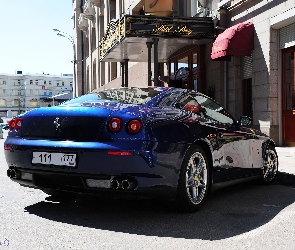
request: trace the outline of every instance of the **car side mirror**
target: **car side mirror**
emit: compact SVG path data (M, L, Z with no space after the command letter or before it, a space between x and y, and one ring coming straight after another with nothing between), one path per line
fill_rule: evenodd
M252 119L250 117L246 116L241 116L238 122L239 125L242 126L248 126L252 124Z

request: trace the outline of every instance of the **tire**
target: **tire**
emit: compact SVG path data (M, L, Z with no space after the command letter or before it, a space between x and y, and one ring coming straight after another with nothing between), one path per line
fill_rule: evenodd
M264 184L268 184L272 183L277 175L278 169L278 157L275 148L276 147L270 146L269 145L265 152L263 158L263 175L261 183Z
M194 145L187 152L182 165L179 177L177 192L176 204L179 209L184 212L194 212L198 210L203 204L208 193L210 187L209 182L209 167L207 157L203 149L199 145Z

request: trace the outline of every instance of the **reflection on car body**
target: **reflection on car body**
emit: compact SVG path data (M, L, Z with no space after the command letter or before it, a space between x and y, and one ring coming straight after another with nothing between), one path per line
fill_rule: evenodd
M38 188L51 195L66 195L67 192L104 194L117 196L134 195L146 197L164 197L173 201L184 211L196 211L203 203L208 193L218 187L241 181L257 179L266 184L271 183L275 177L278 169L278 161L273 140L260 132L246 127L250 122L250 118L244 117L238 122L217 102L200 93L185 89L157 87L132 87L128 88L109 89L75 98L55 107L35 109L11 120L9 124L10 129L4 145L8 168L7 173L10 178L24 186Z

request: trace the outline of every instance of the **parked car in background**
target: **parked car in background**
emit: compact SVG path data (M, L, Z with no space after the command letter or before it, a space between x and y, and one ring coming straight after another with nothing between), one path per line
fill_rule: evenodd
M3 123L2 125L2 129L7 130L9 129L9 124L7 124Z
M278 171L278 161L274 141L268 136L248 127L251 121L250 117L242 117L238 122L217 102L205 95L191 90L174 88L151 87L143 88L130 87L130 88L111 89L85 95L68 101L58 106L34 109L18 117L13 118L9 123L9 132L4 145L4 152L8 166L7 175L14 181L26 187L38 188L51 195L65 195L69 192L121 196L129 195L167 198L174 201L182 211L196 211L202 205L211 190L234 183L256 179L265 184L272 183Z

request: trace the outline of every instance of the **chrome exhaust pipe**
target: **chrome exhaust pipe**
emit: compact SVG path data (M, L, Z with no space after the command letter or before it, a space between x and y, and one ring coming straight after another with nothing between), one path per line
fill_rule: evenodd
M121 188L122 186L120 181L116 179L112 179L110 185L111 189L113 189L117 190Z
M16 178L17 173L16 172L13 168L11 171L11 178Z
M7 171L7 175L10 179L11 177L11 169L8 169Z
M11 168L7 170L7 176L10 178L18 179L21 178L21 172L14 168Z
M123 180L122 183L122 188L123 190L127 190L130 189L130 184L128 180Z

